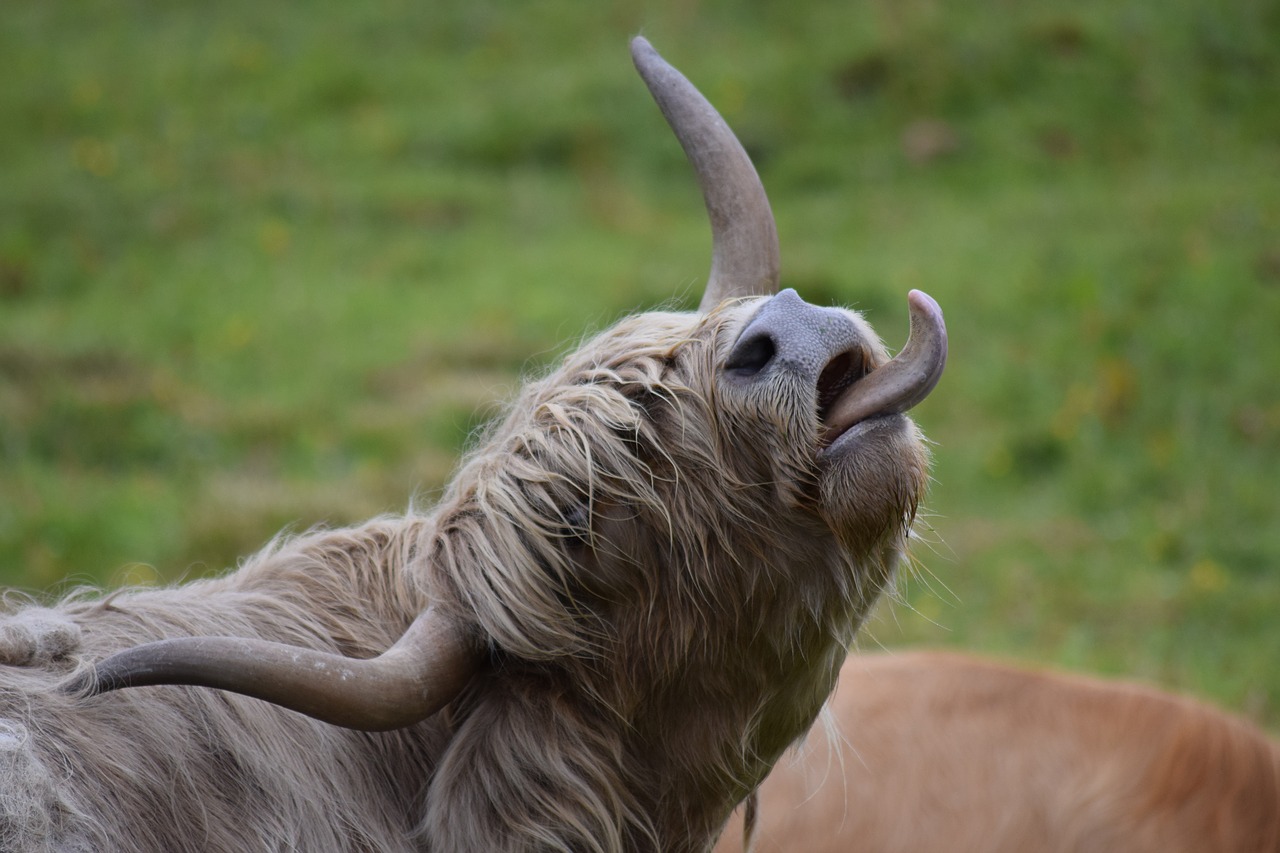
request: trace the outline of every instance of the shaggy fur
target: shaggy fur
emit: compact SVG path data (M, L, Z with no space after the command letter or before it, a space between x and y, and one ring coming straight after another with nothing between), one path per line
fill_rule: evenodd
M819 456L816 389L784 370L756 383L730 382L722 368L727 351L761 301L747 300L704 314L653 313L630 318L586 344L553 373L529 385L463 464L439 505L429 512L281 540L222 578L163 589L75 595L48 608L21 607L1 623L0 700L0 847L7 850L698 851L708 848L736 802L756 786L788 744L807 729L830 691L856 626L899 560L926 479L927 457L915 426L900 414L879 419L833 456ZM338 729L255 700L206 689L167 687L128 690L85 700L62 695L55 688L113 651L155 638L197 635L253 636L365 658L388 647L429 601L469 626L487 650L487 662L459 698L427 722L377 735ZM852 314L870 367L888 356L859 316Z
M1280 747L1255 727L1201 703L1141 686L1023 670L953 654L908 653L850 658L830 706L830 736L817 729L793 756L783 758L761 788L754 850L817 853L991 853L1119 851L1134 853L1262 853L1280 850ZM739 821L735 817L715 853L737 853L743 849Z
M18 851L203 850L410 850L415 810L422 809L430 756L444 746L439 726L374 735L339 729L238 696L184 687L128 691L86 702L55 691L77 659L91 660L143 640L197 633L256 636L367 657L395 640L422 601L406 571L425 520L386 518L350 530L317 532L270 546L233 574L172 589L126 592L99 599L82 592L48 609L26 609L13 616L35 637L78 635L80 643L45 660L28 655L32 668L0 668L0 849Z

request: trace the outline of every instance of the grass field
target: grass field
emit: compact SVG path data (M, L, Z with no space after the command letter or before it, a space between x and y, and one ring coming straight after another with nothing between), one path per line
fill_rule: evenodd
M866 645L947 645L1144 678L1210 697L1280 728L1280 6L1261 0L948 4L918 0L838 3L353 3L13 2L0 24L0 580L15 587L162 582L227 567L282 527L355 520L431 497L474 428L525 374L623 313L664 303L692 305L709 261L705 218L688 168L629 63L627 39L642 31L719 106L755 157L779 218L785 281L810 300L861 307L893 347L906 337L906 290L921 287L943 304L952 337L949 372L917 417L938 445L921 569L872 621Z

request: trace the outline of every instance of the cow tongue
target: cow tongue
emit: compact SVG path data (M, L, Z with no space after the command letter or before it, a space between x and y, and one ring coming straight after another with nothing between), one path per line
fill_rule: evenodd
M910 329L909 340L900 353L891 360L855 383L832 403L824 420L825 431L829 442L856 424L871 417L905 412L923 400L933 389L941 376L947 356L947 335L942 312L936 301L921 291L913 290L909 293Z

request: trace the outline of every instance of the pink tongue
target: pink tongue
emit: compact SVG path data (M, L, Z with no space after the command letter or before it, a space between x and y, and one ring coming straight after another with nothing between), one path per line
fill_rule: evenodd
M890 361L854 384L832 407L825 424L828 433L838 435L857 423L873 416L905 412L923 400L933 389L941 376L947 356L947 335L942 312L936 301L921 291L913 290L909 293L910 329L909 340L900 353Z

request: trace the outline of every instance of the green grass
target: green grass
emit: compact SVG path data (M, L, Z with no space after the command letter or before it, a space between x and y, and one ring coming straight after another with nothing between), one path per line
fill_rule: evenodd
M953 343L948 375L917 415L938 447L922 570L872 622L866 645L942 644L1151 679L1213 698L1280 729L1280 313L1280 10L1260 0L985 4L923 2L815 3L313 3L298 9L260 3L16 2L0 25L0 580L23 588L164 581L229 566L282 527L358 520L439 488L470 432L526 373L625 312L664 303L691 304L707 269L707 229L689 170L630 66L626 40L642 30L718 104L756 159L778 215L786 281L812 301L841 301L864 309L893 346L906 334L905 291L922 287L944 305Z

